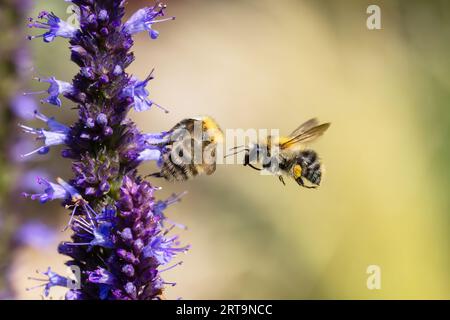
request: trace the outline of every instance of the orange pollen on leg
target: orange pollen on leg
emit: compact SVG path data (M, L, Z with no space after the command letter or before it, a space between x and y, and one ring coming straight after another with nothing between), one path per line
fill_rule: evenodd
M301 176L302 174L302 170L301 166L297 164L298 165L295 165L293 169L294 177L297 178Z

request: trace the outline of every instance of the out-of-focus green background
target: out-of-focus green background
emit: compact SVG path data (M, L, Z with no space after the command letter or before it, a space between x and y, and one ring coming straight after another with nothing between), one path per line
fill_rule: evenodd
M450 32L450 4L446 1L356 1L182 0L170 0L168 13L177 17L176 21L157 25L161 38L152 42L145 33L136 37L136 61L128 71L143 79L154 66L156 79L149 86L153 99L172 111L167 115L157 109L132 115L143 131L154 132L167 129L183 118L203 114L212 115L223 128L279 128L285 135L310 116L332 122L331 128L315 146L326 166L326 176L319 190L300 189L293 181L284 186L273 177L263 176L239 165L219 166L215 174L182 184L169 184L156 180L164 189L160 197L186 190L190 193L181 202L167 211L171 219L189 226L189 231L179 231L184 242L192 244L192 249L182 258L185 264L166 273L165 279L179 284L167 290L167 298L208 299L282 299L332 299L450 298L449 253L450 235L449 164L450 92L450 61L448 57ZM45 251L28 248L17 251L12 274L20 298L38 298L38 291L25 292L27 275L51 265L62 271L64 258L56 255L56 248ZM59 39L49 45L36 40L31 45L37 69L41 73L69 81L77 69L70 62L66 41ZM382 30L368 30L366 9L371 3L381 6ZM381 290L368 290L366 269L370 264L381 267ZM51 9L61 16L68 15L62 1L36 1L36 9ZM66 100L61 111L45 105L42 110L67 118L76 115ZM63 225L68 217L56 207L45 206L41 210L54 210ZM129 1L128 14L146 2ZM53 150L53 164L70 165L55 158L59 151ZM67 169L59 167L54 174L69 175ZM142 173L153 172L154 166L142 167ZM61 240L69 237L68 232L60 234Z

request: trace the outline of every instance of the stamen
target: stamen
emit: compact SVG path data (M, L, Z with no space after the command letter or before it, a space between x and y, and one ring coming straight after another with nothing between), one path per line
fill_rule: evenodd
M92 207L89 206L91 205L85 204L86 208L92 212L90 213L92 213L96 216L98 216L98 213L93 210Z
M89 246L92 244L89 242L81 243L65 242L64 241L64 245L75 246L83 246L87 245Z
M74 222L77 222L79 227L83 230L92 235L93 235L93 230L88 226L81 224L81 221L77 220Z
M159 270L159 273L162 273L172 269L178 266L183 264L183 261L181 261L171 266L161 270Z
M167 205L171 205L182 200L180 199L188 193L187 191L183 191L183 192L177 195L178 194L173 194L170 198L166 200Z
M38 288L46 286L48 284L40 284L42 285L37 285L33 287L31 287L25 288L26 291L30 291ZM44 281L46 281L45 279Z
M80 223L81 224L82 224L89 229L92 229L92 231L95 226L93 224L91 225L82 217L78 218L77 218L76 222Z
M42 83L43 82L48 82L48 79L46 79L41 76L36 76L38 77L33 77L33 79L37 81Z
M30 280L39 281L43 281L47 282L49 280L47 279L37 278L33 277L29 277L26 279Z
M164 236L168 234L175 226L176 225L172 225L172 226L168 228L168 229L163 232L163 234Z
M35 129L24 125L19 123L18 126L24 130L24 132L34 134L36 133L36 130Z
M38 38L44 37L44 34L40 35L36 35L30 36L32 35L26 37L30 40Z
M74 217L75 212L78 207L77 203L75 206L74 204L74 208L72 212L68 223L64 229L63 228L63 232L67 230L70 226L72 223L72 221Z
M143 82L146 83L153 79L154 79L153 75L155 68L153 68L147 77Z
M153 19L152 24L154 23L158 23L168 21L175 20L176 17L172 16L174 17L164 18L166 19L154 20Z
M165 113L169 113L169 110L156 103L152 101L152 105L153 104L164 111Z
M167 218L165 218L165 222L166 221L172 225L173 226L175 226L178 227L179 229L186 230L184 231L188 230L188 227L184 225L173 221Z
M41 90L43 91L31 92L24 92L23 95L25 96L34 95L38 95L43 94L48 92L45 90Z
M44 22L33 21L33 22L28 24L28 27L30 28L37 27L35 28L49 29L47 30L51 29L51 28L49 24Z
M77 226L80 227L80 228L88 233L92 234L92 231L88 229L84 226L80 224ZM76 222L78 222L77 220Z
M47 146L43 146L39 148L25 154L21 154L20 156L21 158L25 158L34 154L38 153L42 153L44 154L48 152L48 148Z

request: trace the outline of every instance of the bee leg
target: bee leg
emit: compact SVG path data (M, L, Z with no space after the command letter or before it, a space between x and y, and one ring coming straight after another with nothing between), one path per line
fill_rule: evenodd
M259 168L258 168L252 165L253 164L249 164L247 165L255 170L260 171L263 169Z
M314 189L318 187L314 186L309 186L305 185L303 179L300 177L296 179L296 182L301 186L308 189Z
M249 160L249 154L250 153L246 152L244 160L244 166L248 166L258 171L261 171L262 169L256 167L251 164Z
M246 166L250 164L249 157L249 152L246 152L245 155L244 160L244 164L242 165Z
M162 178L163 176L162 177L161 172L154 172L156 173L149 174L143 177L145 178L149 177L153 177Z
M283 176L280 175L279 177L278 175L279 180L284 184L282 185L286 185L284 179L283 180Z

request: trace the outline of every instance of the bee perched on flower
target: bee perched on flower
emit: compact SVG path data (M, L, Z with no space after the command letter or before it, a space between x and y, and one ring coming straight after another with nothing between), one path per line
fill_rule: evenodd
M162 108L151 99L146 88L153 75L141 81L125 71L135 58L130 50L133 45L133 35L144 30L154 40L160 34L153 28L156 23L174 19L165 17L165 6L159 3L137 11L128 21L123 21L125 0L72 0L73 4L79 7L79 28L72 26L51 13L42 11L37 20L30 19L29 27L42 29L46 32L29 39L43 38L44 42L51 42L58 36L69 40L71 51L71 60L81 68L71 82L50 77L37 80L50 84L49 89L35 94L49 93L41 102L64 108L61 98L65 97L77 104L78 120L70 125L64 125L38 111L34 116L45 123L48 129L34 128L21 124L22 129L42 141L42 145L26 154L44 154L57 145L63 145L62 157L72 160L73 177L65 180L59 178L54 182L39 177L38 181L43 187L43 192L23 195L42 203L59 199L69 212L67 227L73 231L71 241L60 243L58 251L69 257L68 266L76 266L80 271L79 286L69 288L66 299L93 299L144 300L161 298L164 287L173 283L162 281L161 273L181 263L171 263L176 255L187 251L189 246L181 245L177 236L170 236L169 232L177 223L165 223L166 218L162 211L179 200L178 196L156 202L155 194L158 189L137 174L137 168L143 160L159 160L161 151L148 152L148 135L140 132L128 117L129 110L144 111L154 106ZM42 274L49 279L42 284L47 296L52 286L65 286L71 282L49 270Z

